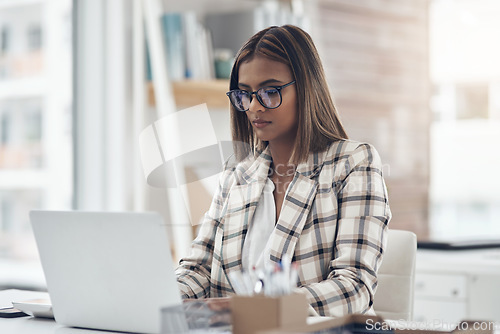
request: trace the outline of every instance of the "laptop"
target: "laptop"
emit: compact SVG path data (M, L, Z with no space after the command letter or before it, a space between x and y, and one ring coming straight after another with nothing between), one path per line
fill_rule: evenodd
M30 211L30 218L39 252L56 322L66 326L141 333L160 333L160 308L182 304L172 262L170 245L165 225L160 215L156 213L135 213L63 211Z

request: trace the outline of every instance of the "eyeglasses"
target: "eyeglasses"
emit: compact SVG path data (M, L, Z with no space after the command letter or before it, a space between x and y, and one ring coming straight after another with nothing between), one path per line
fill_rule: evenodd
M291 82L281 86L271 86L263 87L253 92L238 89L230 91L226 93L235 109L239 111L244 112L248 111L252 100L252 95L256 94L255 95L260 104L264 107L268 109L273 109L277 108L281 105L282 101L282 97L281 92L282 89L295 83L295 80Z

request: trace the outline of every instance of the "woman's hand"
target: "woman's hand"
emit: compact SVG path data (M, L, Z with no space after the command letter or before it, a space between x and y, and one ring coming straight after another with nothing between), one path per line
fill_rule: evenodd
M219 298L211 298L207 299L207 305L211 310L216 311L230 310L231 308L231 298L229 297L223 297Z

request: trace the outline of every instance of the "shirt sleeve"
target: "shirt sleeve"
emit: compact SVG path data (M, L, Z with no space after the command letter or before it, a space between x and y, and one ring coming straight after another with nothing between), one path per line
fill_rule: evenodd
M218 187L215 193L210 207L205 215L197 236L192 244L190 255L181 259L176 271L178 285L183 299L190 298L205 298L210 296L211 276L211 268L214 249L215 239L223 214L224 202L228 195L228 185L231 179L231 170L226 170L221 174Z
M352 313L364 313L370 310L372 306L377 283L377 271L381 263L386 241L387 226L391 218L391 214L388 203L388 196L382 173L382 166L379 155L373 147L367 144L361 144L345 158L341 176L333 180L332 187L333 191L332 196L337 196L338 207L336 236L333 247L334 251L333 258L330 262L326 278L320 282L301 286L298 290L306 294L312 308L320 315L337 317Z

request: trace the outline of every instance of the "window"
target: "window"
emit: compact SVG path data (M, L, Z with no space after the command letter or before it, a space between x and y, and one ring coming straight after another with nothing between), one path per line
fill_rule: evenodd
M34 51L38 50L42 48L42 30L39 24L34 24L28 28L28 33L27 40L28 48L30 51Z
M430 216L431 238L500 238L500 225L497 221L500 217L500 175L496 170L496 166L500 165L500 152L496 144L500 141L500 103L497 97L500 93L500 46L493 42L500 33L500 23L496 14L500 9L500 3L493 0L466 0L458 1L432 0L430 10L430 75L433 82L433 93L431 105L434 115L431 130L431 195Z
M0 264L4 261L36 261L37 253L29 222L29 211L35 209L70 209L72 201L72 160L71 105L72 101L71 92L72 75L71 58L71 40L66 37L71 34L71 0L57 1L48 0L28 1L7 0L2 2L0 9L0 209ZM5 286L2 274L0 269L0 286Z

